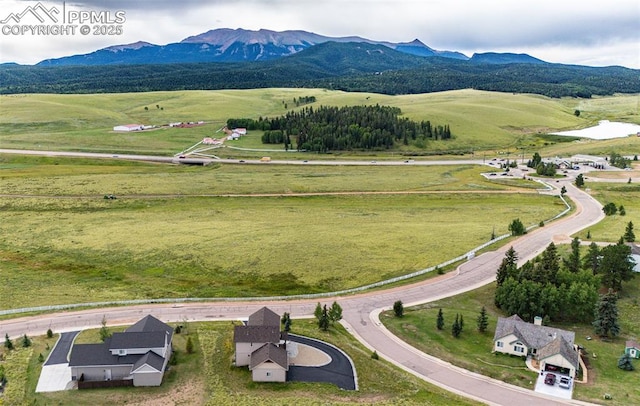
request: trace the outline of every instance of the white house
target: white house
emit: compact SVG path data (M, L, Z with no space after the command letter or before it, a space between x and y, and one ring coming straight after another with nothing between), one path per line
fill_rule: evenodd
M140 131L144 129L144 126L140 124L127 124L125 125L120 125L113 127L113 131L121 131L125 132L136 131Z
M249 368L252 373L252 378L254 382L286 382L286 376L288 369L288 355L286 349L282 346L278 346L271 343L267 343L252 353Z
M152 316L148 315L124 331L113 335L102 343L98 344L76 344L72 347L69 364L73 381L132 381L133 386L159 386L162 381L163 375L172 352L173 329L169 326Z
M235 355L235 366L249 366L254 381L273 382L285 382L287 372L289 368L288 357L283 339L287 334L280 331L280 316L266 307L264 307L250 315L246 325L235 326L234 331Z
M545 371L553 371L568 375L574 378L579 365L579 355L574 345L575 333L569 331L543 326L541 318L536 317L534 324L525 322L516 315L506 318L499 318L494 336L494 342L493 351L520 356L531 356L540 362L540 370Z

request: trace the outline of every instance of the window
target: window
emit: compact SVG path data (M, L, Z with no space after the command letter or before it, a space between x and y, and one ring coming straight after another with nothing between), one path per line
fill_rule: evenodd
M271 376L271 372L266 372L266 376L269 377Z
M503 342L499 341L496 342L496 347L501 348L503 348Z
M514 351L520 353L524 353L524 348L520 346L516 345L514 347Z
M125 349L119 349L118 351L118 355L121 356L123 356L127 354L127 350Z

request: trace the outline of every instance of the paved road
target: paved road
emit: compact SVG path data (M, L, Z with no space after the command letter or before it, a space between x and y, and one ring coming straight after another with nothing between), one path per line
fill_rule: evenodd
M343 160L272 160L268 162L264 162L259 159L243 159L241 163L239 159L232 159L193 157L186 156L185 158L130 154L99 153L56 151L26 150L6 149L0 149L0 153L26 155L58 157L113 159L144 161L172 163L197 164L208 164L214 162L225 163L271 165L335 165L339 166L352 165L360 166L371 165L389 166L412 165L420 166L429 165L453 165L476 164L483 164L484 159L466 160L447 160L429 161L423 160L415 161L402 158L395 160L372 161L364 160L352 160L354 161ZM486 161L487 164L491 161Z
M343 308L344 324L366 346L377 351L379 355L417 376L453 392L489 404L517 406L543 403L547 405L566 404L581 404L581 402L556 399L462 370L427 355L406 344L388 332L379 322L378 315L382 308L389 308L395 300L401 299L406 305L425 303L474 289L492 282L495 278L495 271L509 246L505 246L495 251L478 256L459 267L457 271L432 279L411 285L345 297L327 298L326 303L337 299ZM0 321L0 337L7 333L12 337L18 337L26 333L30 335L44 334L49 327L58 332L86 328L99 328L104 315L110 325L121 324L131 324L150 312L164 321L201 320L211 321L244 318L265 305L280 313L287 311L294 317L307 317L313 314L316 300L306 301L252 302L220 302L173 305L149 305L96 309L19 318ZM560 181L556 186L566 186L568 194L576 204L577 210L571 216L538 229L516 240L511 244L519 255L520 263L532 258L544 250L549 243L555 240L565 240L572 234L599 222L604 216L599 203L567 181Z

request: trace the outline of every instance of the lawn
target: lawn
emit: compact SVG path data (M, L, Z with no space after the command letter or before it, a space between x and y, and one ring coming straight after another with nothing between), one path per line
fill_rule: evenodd
M626 213L624 216L617 214L612 216L608 216L601 222L593 226L578 233L576 236L586 241L587 232L590 232L592 241L617 242L624 233L627 225L631 221L634 225L634 232L636 236L636 241L640 241L640 185L638 184L589 182L587 179L585 186L595 198L599 200L603 205L611 202L619 206L624 206Z
M276 403L283 405L317 405L320 397L326 405L357 405L361 404L402 405L470 405L474 403L423 381L382 360L373 360L369 352L338 324L326 332L319 331L315 322L308 320L293 320L292 332L321 339L337 346L349 355L357 369L359 391L344 391L331 384L305 383L296 382L267 384L253 383L248 368L237 368L230 365L233 358L233 331L231 323L189 323L187 334L174 335L174 348L177 353L177 365L171 366L161 387L124 388L46 393L34 393L41 367L37 359L40 351L45 355L56 339L34 338L33 347L10 352L3 363L10 373L4 401L6 405L19 404L63 404L86 405L105 404L105 398L111 404L178 404L201 405L267 405ZM97 342L98 335L96 330L82 333L78 340L85 342ZM191 337L195 348L194 354L187 354L185 350L187 337Z
M532 389L535 383L536 374L525 369L523 358L491 353L496 322L498 317L508 317L493 305L496 285L492 284L471 292L416 307L405 309L405 316L401 319L394 317L392 312L386 312L381 315L381 320L393 333L412 345L429 354L464 368L505 382ZM604 341L598 338L590 325L560 324L553 324L552 327L576 331L576 344L584 346L589 354L587 361L590 366L588 370L589 380L587 384L576 383L574 390L574 399L600 403L605 393L613 394L613 399L605 404L618 405L640 404L640 393L636 389L640 365L639 361L633 361L637 371L627 372L617 369L617 361L624 351L624 343L626 339L637 338L640 333L640 277L624 284L618 304L621 333L619 337ZM464 331L458 339L451 338L451 325L457 313L464 316ZM476 328L476 321L482 306L486 308L489 318L489 325L486 333L479 333ZM439 332L436 327L437 312L442 307L445 320L445 329Z
M271 296L333 291L356 287L433 266L460 255L487 241L494 230L497 236L507 233L508 219L519 217L528 226L557 215L564 207L557 198L535 194L531 183L495 184L480 176L481 167L314 167L219 165L200 167L44 158L5 157L0 163L0 177L12 195L0 196L3 218L0 229L4 237L0 244L4 282L0 287L4 308L97 301L173 297ZM289 196L291 192L338 193L333 195ZM107 193L115 193L117 200L102 199ZM397 194L363 194L363 192L392 192ZM495 216L482 215L491 211Z

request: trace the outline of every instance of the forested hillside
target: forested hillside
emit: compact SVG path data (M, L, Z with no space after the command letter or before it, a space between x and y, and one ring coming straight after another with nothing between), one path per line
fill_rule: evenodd
M469 88L504 92L541 94L552 97L590 97L594 95L610 95L616 93L640 93L640 75L638 70L619 67L600 68L542 63L518 63L498 64L459 60L448 58L411 56L382 46L363 43L324 43L290 56L271 61L236 63L212 63L53 67L0 65L0 93L80 93L135 92L167 90L243 89L277 87L310 87L337 90L371 92L387 94L412 94Z

